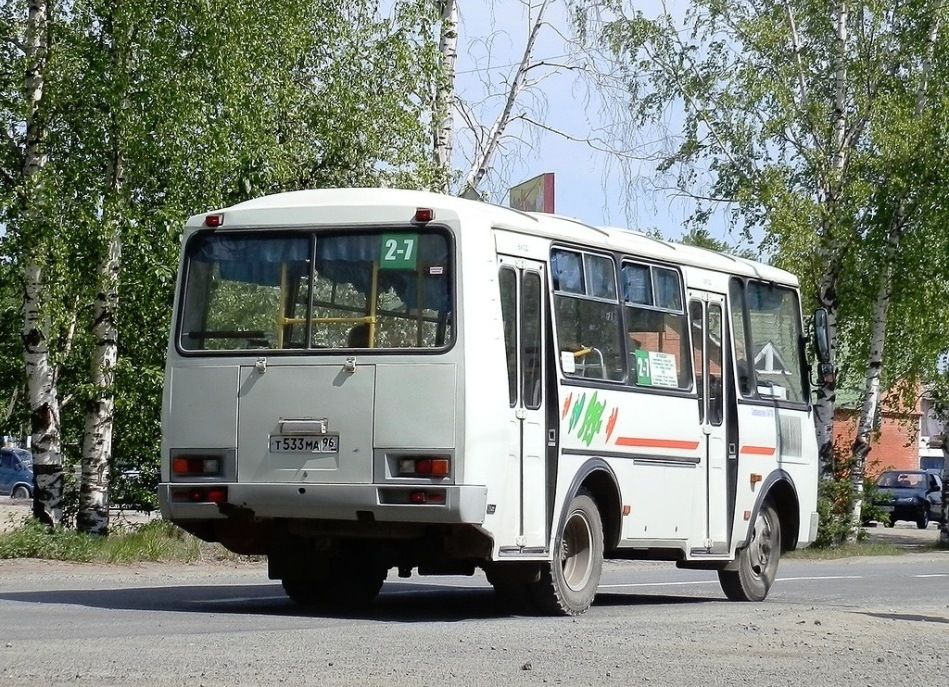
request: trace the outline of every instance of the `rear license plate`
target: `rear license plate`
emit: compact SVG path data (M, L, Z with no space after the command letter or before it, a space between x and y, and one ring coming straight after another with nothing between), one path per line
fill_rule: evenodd
M271 453L338 453L339 435L270 435L269 444Z

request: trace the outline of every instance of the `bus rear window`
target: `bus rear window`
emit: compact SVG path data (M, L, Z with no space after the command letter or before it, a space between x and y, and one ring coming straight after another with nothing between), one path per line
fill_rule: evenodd
M445 347L452 337L452 285L449 241L445 233L388 230L374 233L200 233L191 238L186 251L185 280L178 331L180 347L186 351L282 350L287 349L421 349Z

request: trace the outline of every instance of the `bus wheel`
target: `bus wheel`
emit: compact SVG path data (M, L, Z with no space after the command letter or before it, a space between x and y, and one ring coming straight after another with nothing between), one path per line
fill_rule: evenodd
M531 591L536 607L540 612L557 615L575 616L584 613L590 606L595 596L602 570L604 544L602 523L597 506L590 494L582 490L570 503L562 529L556 539L553 561L542 566L540 580L531 585Z
M761 601L765 599L775 579L780 558L781 544L780 523L776 512L770 501L765 501L757 515L748 545L738 552L736 569L719 571L719 578L721 586L728 599L735 601Z
M370 604L378 594L387 575L387 570L377 566L353 566L338 561L322 574L316 576L301 578L283 579L281 583L288 596L295 602L304 606L334 609L361 608Z

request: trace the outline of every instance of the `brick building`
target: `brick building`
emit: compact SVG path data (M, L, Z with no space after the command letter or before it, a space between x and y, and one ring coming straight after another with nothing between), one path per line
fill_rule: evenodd
M921 422L924 415L923 401L918 399L914 408L902 408L895 397L884 397L881 401L878 417L878 430L871 438L871 450L868 457L867 474L873 476L887 469L916 470L921 467ZM850 451L859 421L861 409L861 401L858 393L839 391L834 428L834 441L837 448Z

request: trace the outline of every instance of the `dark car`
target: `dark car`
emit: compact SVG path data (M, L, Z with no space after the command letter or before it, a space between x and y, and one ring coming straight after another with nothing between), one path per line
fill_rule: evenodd
M931 520L941 521L942 482L940 477L927 471L888 471L881 474L876 482L879 500L877 504L881 510L889 514L889 521L883 523L889 527L899 520L915 522L918 528L925 529Z
M33 458L31 453L25 450L16 448L1 448L0 453L0 495L8 495L15 499L26 499L32 497L34 477L33 470Z

